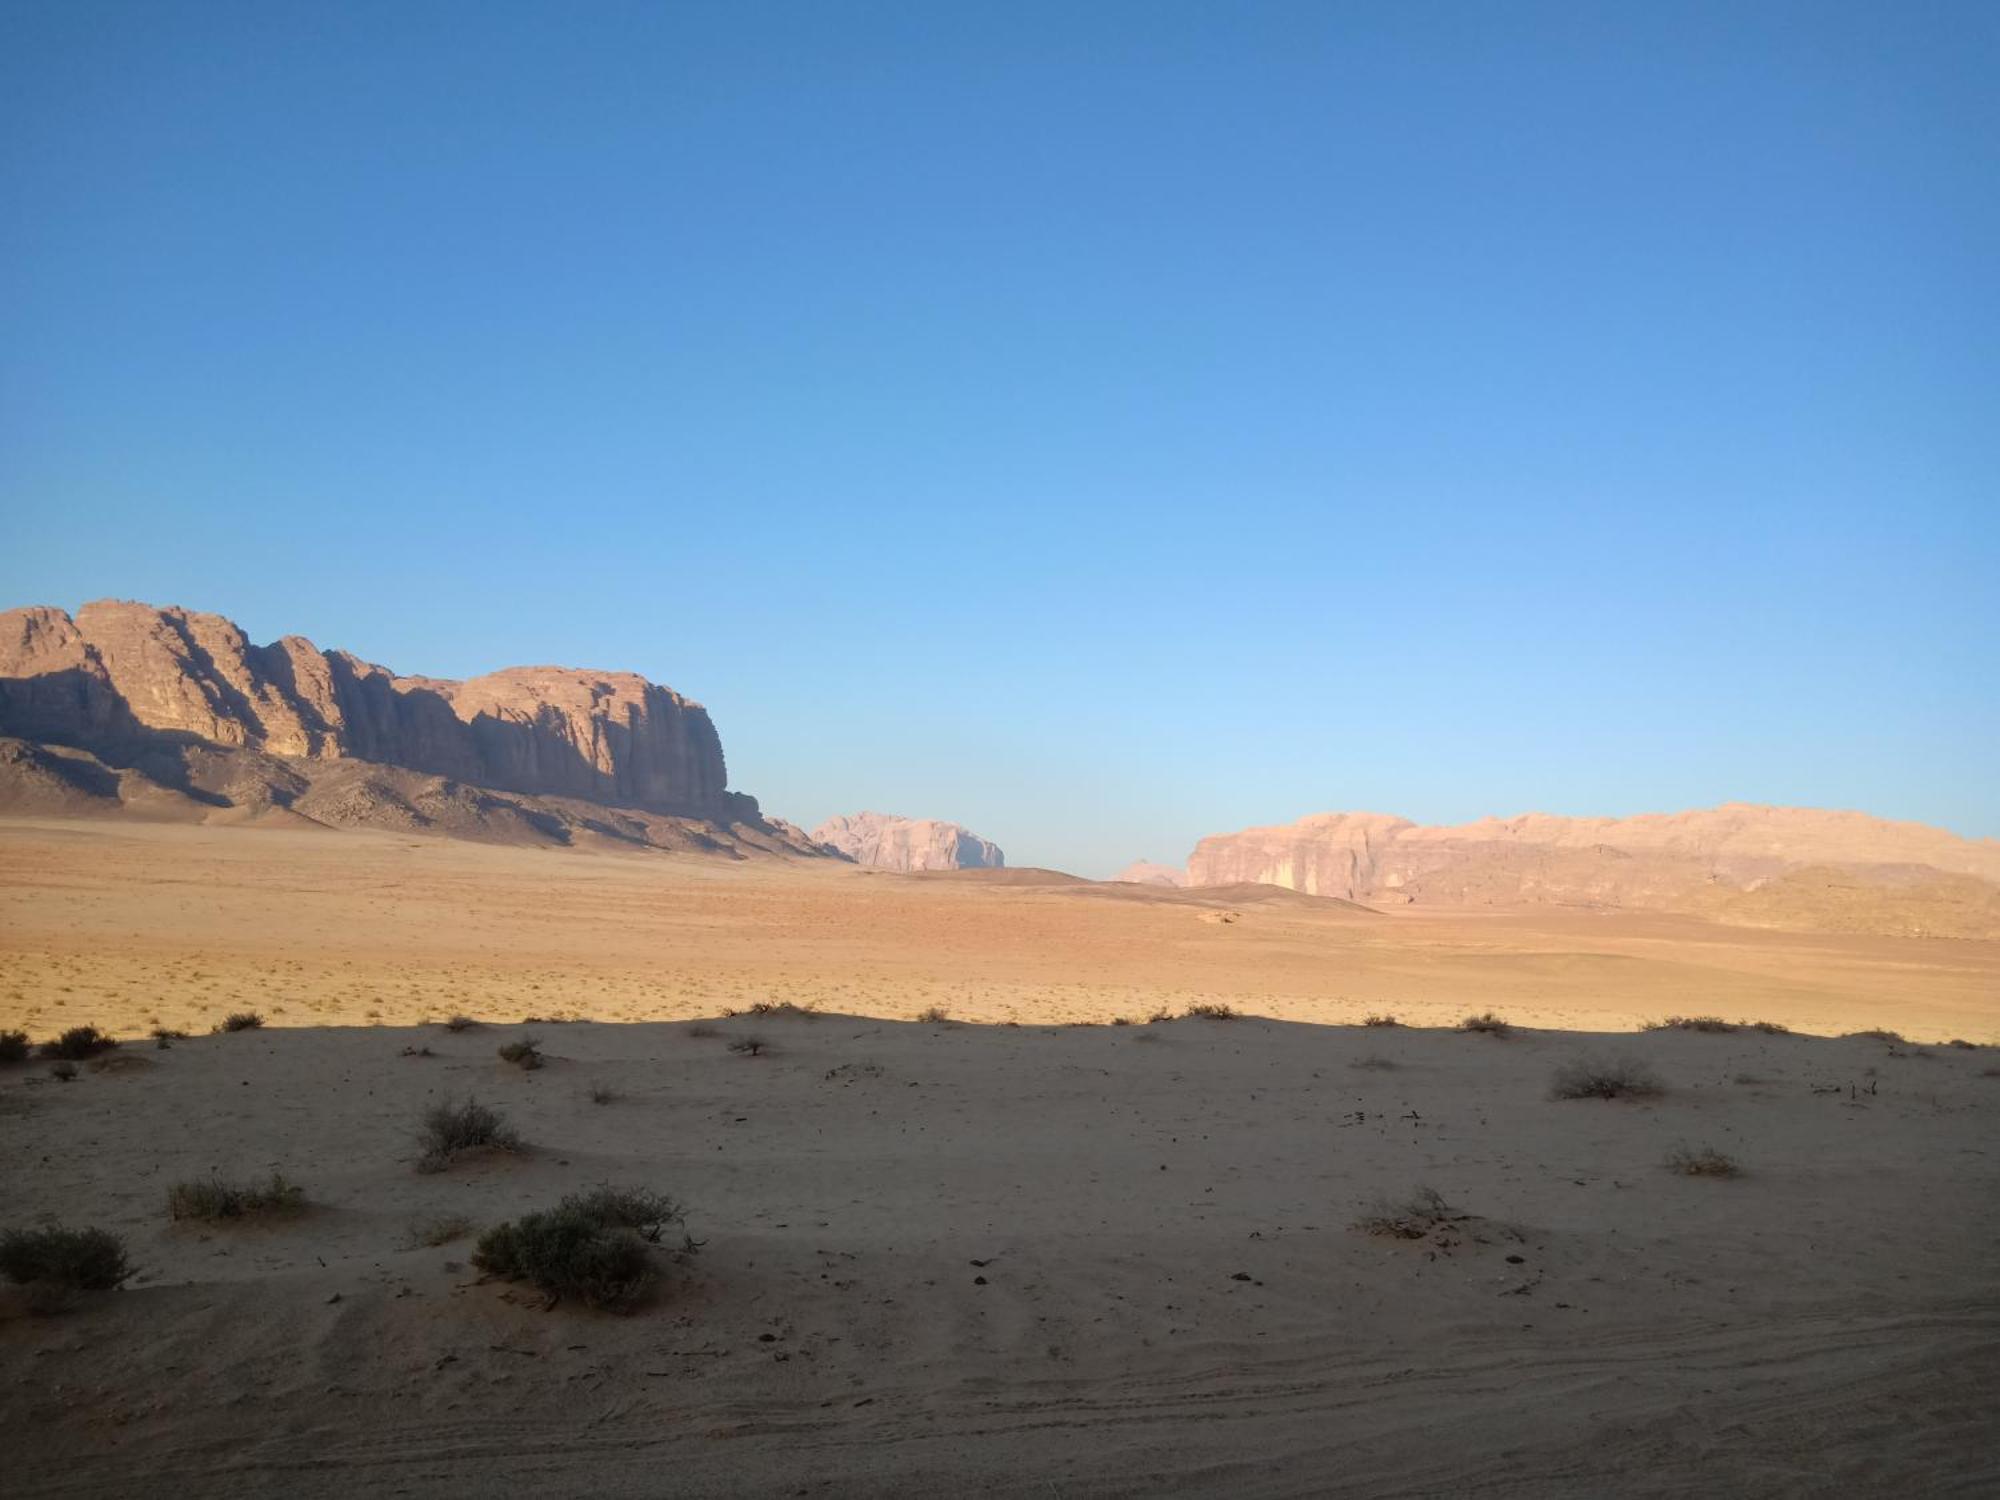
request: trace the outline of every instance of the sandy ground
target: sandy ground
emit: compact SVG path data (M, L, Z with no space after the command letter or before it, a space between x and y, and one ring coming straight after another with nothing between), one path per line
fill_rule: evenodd
M46 1318L0 1292L0 1398L8 1494L1324 1496L1985 1494L2000 1484L1992 1392L2000 1382L2000 1053L1804 1035L1596 1034L1674 1010L1991 1040L1999 1017L1992 945L1782 935L1593 915L1379 917L1301 902L1128 900L1087 890L253 831L16 824L0 830L0 1025L205 1026L227 1009L263 1009L267 1030L127 1046L67 1084L38 1064L0 1070L0 1223L100 1224L125 1235L140 1273L126 1290ZM452 1212L484 1227L603 1180L674 1192L703 1246L630 1318L562 1308L469 1269L469 1241L413 1247L412 1220ZM168 1184L280 1170L304 1184L312 1205L298 1218L226 1230L170 1222ZM472 1093L507 1112L531 1149L422 1175L411 1127L426 1102ZM1652 1101L1551 1100L1551 1071L1586 1052L1635 1055L1669 1085ZM1419 1241L1362 1234L1353 1221L1427 1184L1454 1214ZM1489 1007L1520 1023L1511 1038L1337 1024L1385 1008L1430 1026ZM494 1057L528 1013L595 1018L537 1026L551 1065L525 1074ZM1742 1163L1739 1179L1682 1178L1662 1164L1677 1145L1712 1145ZM1216 997L1261 1018L1083 1026ZM820 1017L671 1021L765 998L820 1002ZM412 1023L462 1009L490 1022L459 1033ZM911 1022L926 1003L1004 1025ZM751 1032L772 1044L757 1058L727 1048Z

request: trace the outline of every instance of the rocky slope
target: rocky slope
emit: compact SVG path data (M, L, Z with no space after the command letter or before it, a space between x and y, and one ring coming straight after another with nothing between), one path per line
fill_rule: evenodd
M1199 843L1187 864L1190 883L1199 886L1251 881L1376 904L1491 905L1537 903L1692 912L1763 925L2000 937L2000 840L1967 840L1925 825L1884 821L1858 813L1731 804L1714 809L1626 818L1567 818L1538 814L1433 828L1379 813L1318 814L1288 825L1210 836Z
M864 865L899 871L1003 868L1006 860L999 847L956 824L938 820L909 818L866 811L832 817L812 831L811 838Z
M796 830L762 820L754 799L729 791L720 739L703 707L637 675L547 667L512 668L462 682L401 675L294 635L261 647L221 615L120 601L98 601L75 613L36 606L0 613L0 733L15 741L0 759L0 808L138 809L162 816L255 815L279 811L338 826L391 826L487 837L569 842L580 833L681 848L708 842L815 852Z

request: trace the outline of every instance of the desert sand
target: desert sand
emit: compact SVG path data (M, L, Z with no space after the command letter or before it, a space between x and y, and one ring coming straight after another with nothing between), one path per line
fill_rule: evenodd
M1552 911L1383 912L1284 892L1099 886L1028 870L906 876L812 863L502 848L385 835L74 822L0 824L0 1027L105 1026L127 1043L65 1084L38 1062L0 1070L0 1223L98 1224L125 1236L139 1274L57 1317L0 1292L0 1411L10 1435L8 1492L26 1495L1562 1495L1983 1493L2000 1483L1991 1395L2000 1376L2000 1069L2000 1018L2000 944L1766 932L1675 917ZM629 1317L559 1306L470 1267L471 1238L418 1246L411 1224L444 1213L484 1228L598 1182L656 1187L684 1200L698 1254L665 1257L659 1293ZM233 1228L172 1223L169 1184L277 1170L306 1190L299 1216ZM412 1126L427 1103L472 1095L506 1112L528 1147L420 1174ZM1584 1055L1633 1057L1666 1083L1658 1098L1552 1100L1550 1074ZM1428 1187L1450 1208L1412 1240L1363 1233L1355 1223ZM1770 1020L1793 1034L1635 1029L1669 1013ZM1663 1164L1683 1144L1726 1152L1742 1176L1683 1177ZM551 1061L522 1073L494 1052L532 1031ZM1448 1030L1470 1011L1512 1021L1507 1037ZM224 1013L249 1009L265 1029L207 1035ZM1152 1020L1196 1004L1231 1006L1241 1018ZM763 1002L816 1008L816 1015L725 1015ZM198 1033L161 1051L143 1037L155 1025Z

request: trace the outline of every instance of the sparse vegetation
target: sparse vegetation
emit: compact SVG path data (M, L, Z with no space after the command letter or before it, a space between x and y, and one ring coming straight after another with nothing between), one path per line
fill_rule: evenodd
M294 1214L304 1207L304 1190L275 1171L266 1183L234 1183L216 1179L175 1184L168 1191L168 1212L174 1220L193 1219L208 1223Z
M753 1057L761 1056L770 1046L765 1039L755 1036L743 1036L729 1043L728 1050L733 1053Z
M1396 1070L1400 1065L1396 1061L1377 1054L1370 1054L1352 1060L1349 1064L1351 1068L1363 1070Z
M1964 1039L1955 1038L1950 1040L1945 1044L1948 1048L1960 1050L1977 1050L1977 1044Z
M0 1064L16 1064L26 1061L30 1054L29 1038L25 1032L16 1030L0 1032Z
M1760 1020L1742 1023L1746 1028L1765 1035L1791 1035L1791 1028L1781 1023Z
M1241 1013L1226 1003L1198 1002L1189 1004L1184 1013L1187 1018L1227 1021L1241 1018Z
M1738 1025L1716 1016L1681 1016L1675 1015L1656 1022L1650 1021L1643 1023L1643 1029L1649 1031L1668 1029L1687 1030L1706 1033L1732 1033L1738 1030Z
M1402 1025L1395 1015L1384 1013L1373 1013L1366 1016L1361 1024L1366 1027L1397 1027Z
M188 1035L186 1031L161 1025L153 1028L150 1033L158 1050L169 1050L175 1041L187 1039Z
M427 1046L409 1046L405 1045L400 1051L399 1055L404 1057L429 1058L436 1056L433 1050Z
M1427 1186L1420 1186L1402 1203L1379 1202L1371 1210L1354 1221L1352 1228L1371 1236L1414 1240L1424 1238L1454 1218L1454 1211L1436 1190Z
M1456 1028L1459 1032L1484 1034L1503 1038L1512 1035L1512 1026L1505 1020L1490 1011L1464 1017Z
M65 1059L53 1063L50 1068L50 1073L57 1081L65 1083L74 1081L79 1075L79 1070L76 1063Z
M937 1005L931 1005L918 1013L916 1020L922 1023L933 1024L942 1024L950 1020L948 1012L944 1007Z
M1174 1016L1170 1009L1161 1006L1147 1016L1147 1024L1159 1024L1172 1021Z
M69 1306L78 1292L114 1290L132 1274L123 1242L118 1236L99 1228L73 1230L57 1227L18 1229L0 1233L0 1276L28 1290L31 1311L54 1312Z
M1907 1041L1902 1035L1892 1030L1881 1028L1871 1028L1845 1034L1845 1039L1868 1039L1890 1044L1900 1044Z
M687 1035L692 1038L701 1039L710 1039L722 1035L721 1031L714 1025L704 1022L697 1022L687 1027Z
M617 1311L630 1310L655 1278L657 1268L649 1245L657 1241L667 1224L681 1221L681 1208L669 1198L649 1191L600 1188L567 1197L554 1209L530 1214L487 1231L480 1238L472 1260L481 1270L504 1279L528 1281L548 1297L550 1306L567 1297L586 1306Z
M417 1217L409 1226L409 1240L412 1246L434 1248L452 1242L470 1232L473 1222L463 1214L443 1213Z
M442 1028L451 1033L460 1033L477 1027L481 1024L471 1017L461 1014L454 1014L442 1023Z
M748 1015L757 1016L813 1020L818 1018L816 1006L812 1004L801 1005L790 1001L759 1001L748 1007Z
M1664 1092L1664 1084L1644 1062L1628 1057L1581 1057L1557 1067L1552 1079L1550 1097L1558 1100L1654 1097Z
M459 1154L483 1147L515 1152L521 1148L521 1140L499 1112L470 1098L461 1103L441 1102L428 1108L420 1119L419 1142L424 1152L418 1163L419 1171L434 1172L445 1170Z
M601 1083L591 1085L586 1093L590 1102L598 1106L608 1105L616 1101L620 1096L607 1085Z
M1113 1017L1109 1024L1115 1027L1128 1027L1134 1024L1130 1017L1122 1016Z
M217 1025L216 1031L220 1033L232 1033L263 1028L265 1023L261 1014L250 1011L242 1011L229 1014Z
M39 1051L44 1058L77 1061L87 1059L117 1046L116 1041L93 1026L85 1025L68 1029L55 1039L41 1044Z
M1692 1147L1680 1145L1667 1155L1664 1165L1670 1170L1680 1175L1710 1177L1733 1177L1741 1175L1741 1168L1736 1161L1712 1146Z
M531 1035L525 1035L516 1041L505 1044L496 1050L500 1059L516 1066L524 1071L531 1071L544 1067L546 1059L539 1049L538 1039Z

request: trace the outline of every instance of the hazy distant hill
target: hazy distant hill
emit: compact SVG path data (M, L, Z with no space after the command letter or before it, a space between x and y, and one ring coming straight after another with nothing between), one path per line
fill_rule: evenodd
M1001 848L955 823L931 819L917 819L866 811L832 817L813 830L811 837L864 865L899 871L1003 868L1006 862Z
M1320 814L1286 825L1209 836L1199 843L1187 863L1191 885L1253 881L1380 905L1408 903L1447 906L1535 903L1690 912L1758 925L1978 937L2000 936L2000 841L1965 839L1927 825L1883 820L1852 812L1729 804L1716 809L1618 819L1528 815L1436 828L1373 812Z

